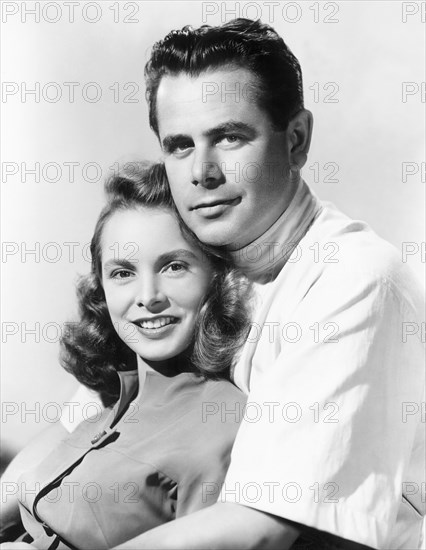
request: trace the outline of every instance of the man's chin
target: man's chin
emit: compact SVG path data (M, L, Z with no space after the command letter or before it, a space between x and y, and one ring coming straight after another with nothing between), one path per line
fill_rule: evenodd
M232 236L229 230L226 230L226 228L219 227L218 228L219 224L212 223L204 226L199 226L193 229L199 240L206 244L212 246L219 247L232 248Z

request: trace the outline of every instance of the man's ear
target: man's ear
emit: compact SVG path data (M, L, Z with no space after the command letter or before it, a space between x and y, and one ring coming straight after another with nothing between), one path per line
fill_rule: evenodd
M313 117L311 112L305 109L301 109L291 120L288 125L287 132L289 148L290 164L295 165L300 169L305 165L310 146L313 126Z

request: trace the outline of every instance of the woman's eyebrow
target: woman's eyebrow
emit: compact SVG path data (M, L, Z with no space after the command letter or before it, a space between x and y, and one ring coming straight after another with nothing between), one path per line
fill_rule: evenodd
M155 264L162 264L176 260L180 260L184 259L193 261L198 259L196 255L192 251L185 249L178 249L169 251L160 255L157 260Z
M134 269L135 265L138 263L138 259L130 260L127 258L113 258L105 262L104 266L105 270L106 268L118 266L130 269Z
M176 249L162 254L157 258L155 263L159 265L163 265L168 262L179 260L196 261L199 259L196 254L189 250L185 249ZM104 269L118 266L129 269L134 269L136 264L138 263L138 259L130 260L127 258L113 258L105 262Z

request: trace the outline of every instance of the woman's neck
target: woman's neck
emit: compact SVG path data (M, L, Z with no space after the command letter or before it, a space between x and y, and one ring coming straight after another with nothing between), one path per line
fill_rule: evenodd
M183 372L193 372L194 370L187 354L183 353L178 356L173 358L161 361L150 361L137 356L137 365L139 377L143 377L144 378L147 372L157 372L166 377L173 377Z

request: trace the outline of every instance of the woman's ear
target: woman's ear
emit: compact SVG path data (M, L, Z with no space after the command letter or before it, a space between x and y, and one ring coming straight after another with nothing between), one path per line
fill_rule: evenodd
M310 146L313 126L313 117L311 112L305 109L302 109L290 120L287 131L288 141L289 145L290 165L296 165L300 169L305 165Z

